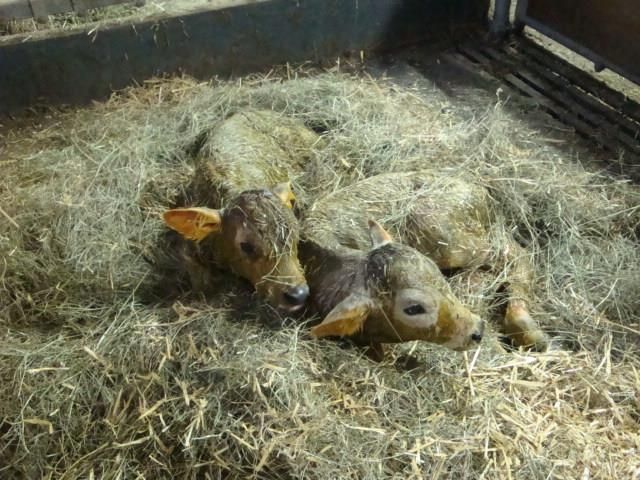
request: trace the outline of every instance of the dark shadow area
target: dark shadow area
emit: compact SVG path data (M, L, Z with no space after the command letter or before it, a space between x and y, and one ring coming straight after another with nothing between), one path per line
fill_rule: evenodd
M489 0L407 0L390 2L386 0L307 0L300 2L274 0L218 9L209 8L173 17L151 17L135 24L103 26L97 34L89 35L85 30L36 36L35 40L20 36L6 40L0 48L0 114L40 105L81 104L106 98L111 92L158 75L186 73L200 79L208 79L215 75L225 77L269 70L275 65L330 61L348 52L373 52L393 49L428 38L434 38L484 20Z

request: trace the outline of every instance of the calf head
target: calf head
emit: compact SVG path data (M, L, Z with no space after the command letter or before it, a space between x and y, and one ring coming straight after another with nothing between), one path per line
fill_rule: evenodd
M294 197L288 184L281 184L270 190L254 190L244 191L234 198L221 210L202 207L172 209L165 212L163 217L166 224L186 238L198 242L210 237L217 259L239 276L248 280L255 287L258 294L271 305L283 311L292 312L304 306L309 293L303 272L298 260L297 248L299 233L297 221L291 210Z
M483 321L467 309L454 297L444 277L434 262L413 248L393 242L389 234L375 222L369 221L372 249L367 253L364 266L365 288L360 292L351 293L334 308L321 323L311 331L317 337L355 335L370 343L395 343L413 340L422 340L442 345L454 350L466 350L481 341L484 327Z

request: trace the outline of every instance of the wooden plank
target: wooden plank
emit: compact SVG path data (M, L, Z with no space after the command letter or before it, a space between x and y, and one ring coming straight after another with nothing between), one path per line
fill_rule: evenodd
M553 71L557 72L587 92L601 99L613 107L636 121L640 122L640 105L631 100L622 93L612 89L603 82L597 79L581 70L565 60L552 54L541 46L525 38L520 38L515 45L517 49L523 53L523 55L540 63L545 65Z
M504 55L512 56L518 59L521 65L535 72L558 89L566 92L571 96L573 100L590 108L614 123L621 126L626 132L634 138L640 139L640 123L634 121L611 106L602 99L593 95L580 88L561 74L550 69L546 65L535 62L531 62L529 57L525 56L516 48L510 45L503 45Z
M603 129L610 137L614 138L635 153L640 154L640 125L628 120L588 95L575 89L572 85L567 85L548 71L533 68L527 63L522 63L515 65L509 55L488 45L483 50L495 60L514 69L516 75L531 84L536 86L551 99L569 108L598 128Z
M542 106L549 115L561 122L574 128L576 133L593 141L605 150L617 156L622 154L620 161L606 162L606 169L617 175L622 175L636 182L640 182L640 156L627 150L599 128L593 126L577 116L571 107L565 107L551 100L524 81L512 74L508 74L504 79L504 81L532 97Z
M524 81L512 74L508 74L503 78L507 83L520 90L537 101L550 115L564 123L573 127L576 132L593 139L600 145L611 150L612 150L603 139L602 132L587 123L574 114L572 110L555 103Z
M463 70L468 75L473 75L478 77L483 81L489 83L495 83L499 84L497 79L489 73L483 69L478 69L477 65L475 64L459 52L451 51L442 55L443 60ZM514 93L516 92L508 88L509 93Z
M640 181L640 156L637 152L638 141L631 142L629 137L622 136L627 141L622 141L616 130L616 125L610 125L603 129L598 116L584 107L576 109L576 104L569 96L565 96L560 92L553 93L556 89L551 87L552 92L550 96L548 90L549 85L542 86L537 83L541 80L526 70L527 56L522 57L523 61L506 65L504 61L510 56L504 52L499 56L503 61L497 61L487 52L495 49L480 42L480 44L471 44L462 46L459 50L462 54L467 56L475 65L491 73L502 80L503 84L519 93L523 98L527 98L536 103L550 115L559 121L574 128L575 132L594 141L606 150L620 156L618 161L606 163L607 169L615 174L621 174L636 182Z
M12 20L21 19L32 18L32 12L28 0L0 0L0 21L5 22Z
M597 61L601 59L604 65L627 73L633 78L640 79L640 65L637 48L640 43L640 1L633 0L528 0L523 21L582 54Z
M498 63L504 70L512 70L514 76L522 80L543 95L563 108L569 110L594 128L598 135L599 142L615 151L622 149L640 156L640 141L622 131L618 125L609 121L599 112L585 107L566 94L565 90L554 85L542 78L537 71L529 69L524 65L514 65L506 54L500 52L487 45L478 55L485 55L491 60Z
M533 86L539 79L532 75L519 72L508 73L513 70L504 64L499 66L504 81L529 96L534 98L549 114L563 122L572 126L581 134L590 137L603 147L617 154L621 150L628 150L627 145L623 143L615 136L613 128L602 129L602 119L585 109L578 107L575 103L562 98L561 94L547 91L541 88L537 89ZM483 53L470 46L464 46L461 51L472 59L491 71L496 71L496 60L489 58Z
M523 80L554 102L566 109L571 111L578 116L590 124L598 133L598 137L603 144L609 144L613 150L623 149L631 152L635 154L640 154L640 142L627 134L620 131L618 126L606 120L604 116L588 108L584 107L566 95L563 90L557 89L547 83L539 76L534 73L523 70L516 73L515 75Z

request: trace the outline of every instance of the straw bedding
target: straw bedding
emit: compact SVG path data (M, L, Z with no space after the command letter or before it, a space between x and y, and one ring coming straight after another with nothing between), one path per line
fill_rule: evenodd
M640 320L639 188L600 172L591 152L541 115L522 115L488 93L470 90L461 101L434 89L401 88L388 81L331 71L308 74L290 72L201 85L189 79L158 80L114 96L109 102L47 118L40 125L6 132L0 158L0 420L0 474L1 478L521 478L637 478L640 473ZM535 312L542 326L555 336L555 347L547 353L506 352L493 332L478 350L459 354L419 342L395 346L381 365L362 357L361 351L335 342L310 340L305 326L291 322L276 328L263 323L259 303L244 284L219 273L220 292L206 299L190 295L154 297L158 285L173 282L154 266L159 262L157 244L164 230L158 214L180 197L193 171L192 147L201 133L232 113L249 107L273 110L302 120L322 136L305 173L293 182L312 199L377 173L434 167L453 169L486 186L500 208L505 227L536 256ZM487 317L493 316L496 272L470 271L449 278L459 298Z

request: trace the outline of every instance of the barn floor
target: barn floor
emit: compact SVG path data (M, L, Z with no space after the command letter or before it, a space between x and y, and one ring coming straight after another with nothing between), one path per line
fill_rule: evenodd
M585 66L573 56L569 62L559 55L559 45L550 45L538 35L512 38L507 43L494 43L475 37L461 41L456 47L430 46L418 46L406 49L381 61L371 62L370 71L388 74L398 84L422 84L426 91L433 85L460 102L469 102L464 97L470 88L480 93L487 103L494 97L504 102L523 119L531 118L533 122L540 122L540 111L557 121L557 128L564 126L586 140L584 147L592 152L584 157L596 161L600 167L640 183L640 87L617 78L598 79L584 71ZM472 114L478 115L486 105L477 101L477 109ZM610 85L624 89L615 91Z
M609 128L597 146L576 124L594 127L583 115L557 115L557 104L541 93L520 96L515 66L462 47L443 51L440 46L407 50L388 58L369 59L363 68L336 67L324 72L287 68L233 82L202 83L189 78L150 81L100 104L5 125L0 146L0 249L4 265L0 264L0 478L436 478L469 479L640 478L640 317L640 193L636 185L619 176L620 168L634 176L633 146ZM325 135L326 143L318 152L308 195L318 195L376 173L433 167L482 182L497 197L509 226L526 240L538 263L535 315L556 340L547 353L506 352L494 330L478 350L459 355L420 342L394 346L385 362L374 365L355 348L310 340L303 325L273 326L245 286L225 276L220 294L207 300L188 296L150 300L147 285L159 281L149 263L161 224L157 214L171 202L191 173L188 148L204 127L241 108L270 108L301 118ZM489 319L494 313L494 280L478 272L462 272L449 279L458 296ZM635 120L624 114L626 133Z

